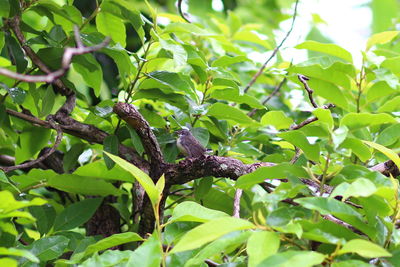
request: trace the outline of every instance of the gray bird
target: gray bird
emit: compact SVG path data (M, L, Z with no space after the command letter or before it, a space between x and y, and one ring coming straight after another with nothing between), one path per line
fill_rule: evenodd
M192 135L190 131L186 129L183 129L176 132L178 134L177 145L178 148L181 152L182 153L189 158L195 158L199 157L203 155L207 152L207 149L203 147L197 139Z

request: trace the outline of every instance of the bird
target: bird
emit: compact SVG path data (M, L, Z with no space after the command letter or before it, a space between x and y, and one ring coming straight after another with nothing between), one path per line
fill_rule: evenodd
M203 155L207 152L207 149L203 146L200 143L192 134L189 130L185 129L181 129L176 132L178 134L177 145L178 148L181 152L183 154L189 158L195 158L199 157Z

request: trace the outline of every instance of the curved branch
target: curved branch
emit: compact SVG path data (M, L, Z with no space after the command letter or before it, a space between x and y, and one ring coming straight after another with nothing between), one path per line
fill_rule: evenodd
M185 15L182 9L182 4L183 0L178 0L177 7L178 5L178 10L180 15L186 22L191 23L191 22Z
M28 162L13 166L5 167L0 167L0 169L7 173L14 170L28 168L32 166L41 162L54 153L61 142L63 134L63 132L60 126L53 121L53 119L49 119L48 123L50 124L53 129L56 129L57 133L56 139L54 144L51 148L38 158L34 160Z
M116 114L129 125L135 130L141 139L143 146L151 164L154 167L158 166L159 169L164 162L164 158L157 140L149 124L146 120L137 110L133 105L126 103L118 102L120 103L116 103L113 109ZM152 177L155 179L159 179L159 175L158 177Z
M70 67L73 56L85 54L93 52L101 49L109 44L111 38L106 37L104 41L99 44L92 46L88 47L84 47L81 40L79 38L79 31L76 26L74 30L75 39L77 46L76 48L69 47L65 49L63 56L61 65L61 69L54 71L50 71L46 65L40 60L30 47L24 44L22 45L27 54L28 54L34 63L43 71L48 74L44 75L27 75L16 73L5 68L0 68L0 74L14 79L26 82L39 82L52 83L56 81L66 73ZM19 41L23 43L26 42L18 26L19 24L19 20L15 18L15 22L13 25L13 29ZM59 87L64 88L66 87L61 83ZM65 93L65 95L71 94L71 92Z

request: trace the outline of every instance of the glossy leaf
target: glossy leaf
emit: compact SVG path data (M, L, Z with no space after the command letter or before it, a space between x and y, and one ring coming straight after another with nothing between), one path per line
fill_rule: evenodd
M176 253L197 248L222 236L228 233L236 231L250 229L254 227L254 225L248 221L236 218L230 217L224 217L216 219L207 222L191 230L184 235L171 251L171 253Z
M281 266L290 266L305 267L309 267L317 265L323 262L325 257L324 255L316 252L310 251L288 251L282 252L269 257L256 266L258 267Z
M340 124L349 128L350 129L355 129L364 127L390 123L394 123L395 121L393 117L388 114L384 113L377 114L365 113L348 113L341 119Z
M226 104L220 103L215 103L209 107L207 114L209 116L213 116L217 118L217 119L230 120L236 123L244 125L254 125L257 123L254 121L243 112L233 107Z
M195 202L190 201L186 201L179 204L175 207L170 220L171 222L178 221L185 221L206 222L217 218L229 216L229 215L223 212L206 208Z
M295 146L299 147L310 160L319 161L319 157L320 149L318 144L310 144L307 138L303 132L297 131L288 131L290 132L286 132L278 134L278 136L293 144Z
M281 111L268 111L261 119L261 124L266 125L271 125L275 127L275 128L279 130L288 128L294 123L292 119L288 117Z
M154 206L158 202L159 198L159 192L155 185L149 176L138 168L132 164L117 156L104 152L107 155L121 167L125 170L131 173L142 186L148 195Z
M384 154L391 160L400 168L400 159L399 157L394 151L387 148L379 144L372 142L363 140L364 143L377 150Z
M83 224L90 219L102 202L104 200L101 198L89 198L70 205L66 208L59 214L57 216L54 223L54 231L69 230L79 226Z
M369 241L361 239L354 239L344 244L344 246L337 252L340 254L351 253L355 253L361 256L366 258L385 257L389 257L392 255L383 248Z
M103 180L98 179L91 177L77 175L71 174L62 174L49 178L47 182L49 186L66 192L73 193L88 195L96 195L100 196L115 195L119 195L122 193L110 183L108 183Z
M280 245L280 241L279 237L276 233L272 232L264 231L259 232L255 232L249 237L246 250L249 256L249 267L257 266L260 262L272 255L277 253Z
M399 32L397 31L386 31L384 32L378 33L373 35L368 39L367 43L366 50L368 50L373 46L377 44L384 44L390 41L395 37L397 36Z
M324 53L335 56L339 58L341 58L349 62L352 62L352 56L348 51L341 47L337 45L333 44L327 44L314 41L306 41L296 46L297 49L306 49L319 52Z

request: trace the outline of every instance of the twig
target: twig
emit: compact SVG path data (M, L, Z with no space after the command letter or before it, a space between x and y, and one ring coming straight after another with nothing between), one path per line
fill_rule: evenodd
M178 0L177 7L178 5L178 10L180 15L186 22L191 23L191 22L185 15L182 9L182 4L183 0Z
M240 218L240 201L243 191L242 189L236 189L235 195L234 198L233 213L233 217Z
M4 167L0 167L0 169L7 173L14 170L28 168L34 165L39 163L44 160L53 153L54 153L57 148L61 142L63 134L62 130L60 126L61 125L56 124L52 118L50 117L48 121L48 122L52 127L52 128L56 129L57 133L56 139L54 144L51 148L51 149L35 160L24 163L14 166Z
M290 29L289 30L278 46L276 46L271 55L264 63L262 66L252 78L245 88L244 90L245 94L255 82L257 79L262 73L266 67L267 65L271 60L277 53L286 40L288 38L294 27L294 23L297 15L297 9L299 1L300 0L296 0L293 17Z
M52 83L62 76L67 72L71 65L72 57L76 55L80 55L96 51L108 45L110 38L106 37L102 43L92 46L88 47L84 47L79 37L79 31L78 27L74 27L74 31L77 47L75 48L66 48L64 52L62 60L61 69L53 72L48 72L47 65L44 69L45 69L47 73L46 75L28 75L16 73L5 68L0 68L0 74L20 81L29 82L33 83L38 82ZM38 67L42 70L40 66Z
M262 102L262 105L266 105L273 96L275 96L286 82L287 81L287 77L285 77L275 88L271 94ZM255 108L247 114L250 117L254 116L257 110L258 109Z
M291 130L297 130L313 122L318 120L318 118L316 117L311 117L298 124L293 125L288 129ZM328 104L321 107L324 109L329 109L335 107L335 105L331 103Z
M290 164L292 164L296 163L298 159L300 156L301 150L297 147L295 147L295 154L292 159L291 158Z
M308 94L310 102L314 108L318 108L318 105L316 104L314 99L312 95L314 91L310 88L307 82L309 79L309 78L303 75L299 74L300 75L297 75L300 81L304 86L304 87Z

